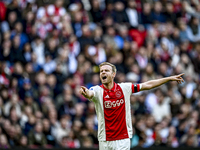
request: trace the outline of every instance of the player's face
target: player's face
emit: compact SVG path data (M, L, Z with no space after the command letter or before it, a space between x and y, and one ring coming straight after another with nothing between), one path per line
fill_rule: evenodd
M112 67L108 65L105 65L101 67L100 70L100 77L101 81L103 84L107 84L112 82L115 76L115 74L112 70Z

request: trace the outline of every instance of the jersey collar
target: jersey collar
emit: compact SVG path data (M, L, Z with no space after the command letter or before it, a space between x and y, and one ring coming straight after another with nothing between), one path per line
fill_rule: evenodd
M114 81L114 87L113 85L112 89L109 89L105 88L103 84L99 87L102 87L104 90L109 91L116 91L117 85Z

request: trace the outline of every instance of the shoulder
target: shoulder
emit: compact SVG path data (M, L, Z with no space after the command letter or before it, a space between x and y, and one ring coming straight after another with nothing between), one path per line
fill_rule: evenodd
M131 91L132 87L132 83L130 82L124 82L122 83L118 83L119 86L123 89L127 91Z
M130 82L124 82L120 83L116 83L120 86L123 87L128 87L132 86L132 83Z
M129 93L129 96L132 92L132 83L130 82L125 82L121 83L118 83L118 84L121 88L124 93Z

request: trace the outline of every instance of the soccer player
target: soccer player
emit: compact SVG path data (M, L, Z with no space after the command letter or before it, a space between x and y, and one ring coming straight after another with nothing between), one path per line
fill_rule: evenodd
M130 139L132 136L132 127L130 101L130 97L132 93L134 93L145 90L149 90L153 88L157 87L169 81L176 81L179 83L185 82L181 76L184 74L182 74L168 77L155 80L153 80L138 84L128 83L130 82L122 83L115 83L114 80L116 73L116 68L112 63L104 62L99 65L100 71L100 78L102 85L93 86L89 89L83 86L80 89L80 93L86 98L95 103L95 107L98 120L98 130L99 150L130 150Z

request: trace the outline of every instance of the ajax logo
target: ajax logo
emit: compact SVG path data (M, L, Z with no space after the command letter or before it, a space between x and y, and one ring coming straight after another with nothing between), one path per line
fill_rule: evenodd
M122 94L121 91L117 91L115 94L117 98L120 98Z
M104 102L105 108L110 108L114 107L119 106L125 102L123 101L125 100L121 99L116 101L110 102L112 101L106 101Z

